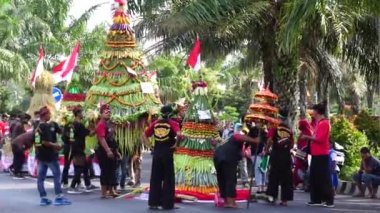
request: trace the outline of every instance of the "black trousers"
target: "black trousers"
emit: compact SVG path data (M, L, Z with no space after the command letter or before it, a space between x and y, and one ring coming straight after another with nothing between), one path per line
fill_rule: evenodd
M63 149L64 155L64 167L62 172L62 176L61 183L64 184L68 184L68 173L70 166L70 165L72 161L72 156L70 156L70 145L66 144L64 146L64 151Z
M98 150L96 153L97 157L99 161L99 166L101 171L100 178L100 182L102 186L117 186L117 178L116 174L117 166L117 162L116 158L112 159L108 158L104 150Z
M271 167L269 171L269 181L267 190L267 194L275 198L273 199L277 199L278 197L279 186L281 186L281 201L289 201L293 200L293 186L292 175L291 166L289 165L282 167L280 166L282 165L274 166L271 165Z
M90 177L91 178L95 177L95 173L93 165L94 154L90 155L87 162L88 166L87 164L88 168L88 172Z
M149 199L149 203L148 201L149 206L161 206L165 209L171 209L174 207L175 187L175 179L174 168L173 155L172 151L168 151L170 152L162 153L158 152L154 152L153 156L152 165L150 184Z
M221 197L224 198L235 198L236 196L237 175L237 170L238 162L234 162L220 161L214 159L214 164L216 169L218 185Z
M320 156L312 156L311 164L310 169L310 196L311 202L319 203L324 202L330 204L334 204L334 197L331 177L329 167L329 155L324 155Z
M25 155L23 150L19 148L16 144L12 144L13 162L12 166L13 164L14 173L18 175L18 174L22 173L22 169L23 165L25 162Z
M74 177L71 183L71 188L75 188L76 186L80 184L81 175L83 174L84 182L85 182L85 186L90 186L91 184L90 178L89 175L88 166L86 163L84 166L74 165Z

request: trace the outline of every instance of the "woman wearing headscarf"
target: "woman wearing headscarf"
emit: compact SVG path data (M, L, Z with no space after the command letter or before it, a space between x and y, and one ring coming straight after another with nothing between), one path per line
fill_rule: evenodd
M293 200L292 167L291 150L293 146L294 142L293 137L293 133L290 127L287 123L288 112L282 109L279 113L279 117L281 118L281 122L278 127L273 129L268 135L269 140L266 149L267 152L271 146L270 159L269 180L267 189L268 201L273 203L277 200L278 194L279 186L281 186L281 201L280 205L287 206L287 201Z
M255 144L259 143L258 137L254 137L251 129L247 135L243 135L239 133L233 134L228 140L228 141L217 148L214 154L214 164L216 169L218 185L221 197L225 200L224 202L226 208L237 208L236 199L237 172L237 168L239 161L243 158L242 150L244 143Z
M301 119L299 122L299 126L300 134L297 143L297 150L301 151L301 152L306 154L306 156L300 156L296 155L294 172L293 173L293 181L294 187L297 187L302 181L300 174L305 174L308 168L307 157L306 149L308 148L308 140L301 138L305 135L310 136L313 134L311 125L310 124L306 119Z

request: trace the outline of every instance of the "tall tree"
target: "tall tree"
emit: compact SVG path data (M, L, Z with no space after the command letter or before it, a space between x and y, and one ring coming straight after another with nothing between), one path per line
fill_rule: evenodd
M89 61L93 63L94 55L104 46L100 45L105 39L103 27L97 27L91 32L87 32L87 23L92 14L101 4L95 5L87 10L78 19L72 19L67 25L68 13L73 0L14 0L8 1L4 0L0 2L0 23L5 27L0 29L0 79L13 79L19 82L25 82L25 76L29 76L35 65L39 46L43 45L46 51L45 68L49 69L58 62L57 55L67 55L72 47L78 40L83 42L82 47L82 51L80 65L80 70L87 74L90 68L92 72L93 67L88 65Z

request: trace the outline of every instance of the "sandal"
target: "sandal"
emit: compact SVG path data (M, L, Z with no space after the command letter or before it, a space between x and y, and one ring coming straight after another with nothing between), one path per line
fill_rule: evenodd
M109 196L113 198L116 198L120 196L120 194L116 194L118 193L114 194L110 194Z
M102 195L101 198L102 199L112 199L113 197L109 195L104 195L106 196Z

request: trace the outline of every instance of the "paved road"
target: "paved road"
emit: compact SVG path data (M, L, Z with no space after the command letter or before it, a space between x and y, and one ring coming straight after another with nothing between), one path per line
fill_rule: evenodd
M123 212L121 213L130 212L136 213L143 212L153 212L147 209L147 202L139 200L127 200L123 198L111 200L104 200L100 199L100 192L96 191L91 193L78 195L67 195L67 197L73 201L73 205L69 206L59 207L52 206L46 207L40 207L38 195L36 188L36 180L32 178L21 180L15 180L5 173L0 173L0 213L50 213L53 211L57 213L63 212L78 213L101 213L110 212L114 213ZM256 203L252 203L249 210L245 210L245 204L240 204L241 209L237 210L233 210L233 212L269 212L273 213L280 212L306 212L310 213L325 212L357 212L364 213L380 212L380 200L357 199L347 196L342 196L338 195L336 198L336 208L333 209L306 207L305 204L308 200L308 194L300 192L295 192L295 201L291 202L289 207L270 206L262 202ZM181 208L173 211L178 212L191 212L195 213L206 212L211 212L230 211L232 210L214 208L212 204L206 204L193 203L189 204L177 204ZM149 177L150 163L150 159L144 159L143 170L143 182L147 182ZM48 189L48 194L53 197L52 180L47 180L46 188ZM97 180L94 184L98 184Z

